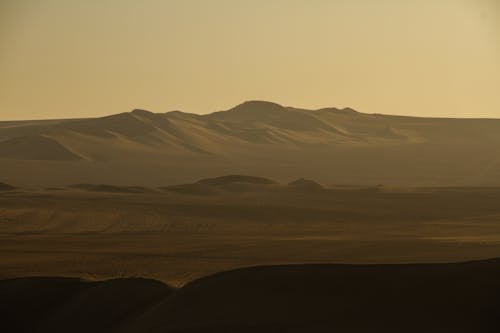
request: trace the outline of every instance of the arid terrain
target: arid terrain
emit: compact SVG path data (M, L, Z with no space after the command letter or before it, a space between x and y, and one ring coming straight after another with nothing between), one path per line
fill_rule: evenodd
M117 0L95 1L63 0L0 0L0 333L500 333L500 0L385 1L355 0Z
M348 187L324 188L312 181L300 180L291 184L280 184L264 178L244 176L228 176L190 184L157 188L84 185L38 190L11 189L0 192L0 274L2 278L35 275L68 276L99 279L121 276L138 276L158 279L173 286L179 286L199 277L234 268L267 264L320 263L392 263L449 262L500 257L500 188L420 188Z
M0 181L27 187L64 186L77 183L97 183L121 185L158 186L192 182L199 179L231 174L247 174L273 178L282 182L289 182L299 177L312 178L324 184L422 186L500 186L500 119L424 118L361 113L349 108L338 109L333 107L314 110L307 110L282 106L271 102L249 101L228 110L201 115L178 112L156 113L140 110L98 118L34 121L0 122Z
M500 329L499 311L500 303L500 263L498 259L452 264L354 265L336 265L332 264L308 265L263 266L223 272L193 281L178 290L154 280L131 278L125 278L94 282L68 278L48 278L38 277L0 280L0 310L4 317L1 324L12 332L138 332L166 333L183 332L195 333L210 332L362 332L458 332L462 333L483 332L494 333Z
M349 109L304 110L257 101L244 103L230 110L203 115L172 112L161 114L140 110L100 118L10 122L0 122L0 314L6 314L6 325L14 332L331 332L334 327L343 332L497 332L500 304L500 222L500 120L419 118L365 114Z

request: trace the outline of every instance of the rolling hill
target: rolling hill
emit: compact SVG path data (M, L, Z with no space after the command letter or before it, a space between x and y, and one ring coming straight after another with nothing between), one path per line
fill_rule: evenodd
M466 119L422 118L360 113L351 109L326 108L315 110L304 110L261 101L249 101L228 110L201 115L179 112L155 113L139 110L98 118L39 121L0 122L0 170L6 181L22 185L57 186L78 183L135 184L139 186L154 186L187 182L204 177L212 177L222 174L255 174L288 182L299 177L314 178L325 184L374 184L385 183L407 185L500 185L500 119Z
M332 264L265 266L246 268L223 272L195 280L176 290L154 280L138 279L120 279L98 282L90 282L66 278L25 278L0 281L1 311L6 316L2 326L13 333L26 331L47 332L179 332L189 333L208 332L402 332L451 332L474 333L497 332L500 327L500 265L498 259L472 262L447 264L384 265L338 265Z

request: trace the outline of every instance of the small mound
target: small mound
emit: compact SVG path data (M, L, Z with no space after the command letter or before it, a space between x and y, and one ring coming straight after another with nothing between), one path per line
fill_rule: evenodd
M192 195L212 195L230 192L239 193L256 190L262 186L273 185L277 183L267 178L242 175L228 175L220 177L203 179L191 184L171 185L173 186L160 187L160 189L181 194Z
M291 182L287 185L298 189L311 190L322 190L323 186L316 182L312 180L302 178Z
M459 332L464 333L487 332L499 332L500 326L500 260L492 260L466 263L398 265L303 265L269 266L246 268L220 273L193 281L179 290L174 297L166 300L140 318L133 332L286 332L410 332Z
M409 332L413 333L430 332L490 333L500 331L500 259L460 263L428 264L362 265L317 264L309 265L260 266L218 273L195 280L176 290L158 281L138 278L118 279L96 282L67 278L28 278L0 280L0 312L3 316L2 329L6 332L89 332L152 333L175 332L195 333L208 332L297 332Z
M54 313L47 317L39 327L39 331L50 332L113 332L118 327L126 327L127 323L136 316L140 316L145 310L163 300L171 294L173 289L158 281L139 278L121 278L93 283L91 288L85 289L74 296Z
M241 184L264 185L271 185L277 183L269 179L260 177L243 175L228 175L214 178L210 178L199 180L196 184L215 186L222 186L236 184Z
M124 193L142 193L151 192L151 190L145 187L137 186L119 186L103 184L75 184L67 187L71 188L89 191L98 192Z
M10 191L16 189L15 187L5 183L0 182L0 191Z
M267 113L272 112L281 111L285 109L284 107L278 104L273 102L263 101L253 100L255 101L247 101L243 103L238 105L229 111L241 112L258 113Z
M201 184L196 183L194 184L185 184L160 187L160 191L161 190L182 194L191 195L210 195L218 193L217 189L212 186L209 186Z
M2 331L15 332L29 332L33 331L37 323L41 321L59 306L74 295L90 286L90 284L84 284L80 279L70 278L28 277L30 278L21 278L4 280L0 280L0 313L2 313Z
M45 190L50 191L63 191L64 189L65 188L57 187L49 187L45 188Z
M128 278L91 282L73 278L41 277L33 277L5 280L0 280L0 310L3 319L2 328L7 332L112 332L147 309L153 306L170 295L174 291L170 287L158 281L139 278Z
M130 112L134 115L142 116L148 118L152 118L156 115L153 112L141 109L135 109Z

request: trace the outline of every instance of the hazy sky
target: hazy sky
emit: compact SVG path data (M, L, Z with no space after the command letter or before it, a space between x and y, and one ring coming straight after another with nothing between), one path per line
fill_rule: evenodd
M500 117L500 0L194 0L0 0L0 120L96 116L128 111L134 108L145 108L158 113L177 109L189 112L204 113L226 109L246 100L259 99L299 107L349 106L363 112L427 116Z

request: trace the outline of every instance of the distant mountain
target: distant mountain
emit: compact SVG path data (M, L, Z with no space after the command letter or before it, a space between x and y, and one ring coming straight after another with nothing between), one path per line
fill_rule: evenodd
M316 182L312 180L302 178L291 182L288 185L295 188L299 189L308 190L319 190L323 189L323 186Z
M326 108L315 110L300 109L263 101L248 101L229 110L200 115L180 112L154 113L144 110L139 110L98 118L37 121L0 122L0 170L16 183L32 183L35 178L44 180L42 185L63 185L70 183L136 184L155 187L160 183L177 183L219 174L261 174L284 181L304 176L312 176L324 183L374 184L387 183L430 185L462 185L467 184L488 185L493 181L500 185L500 119L467 119L423 118L361 113L349 108ZM28 168L27 161L38 170L31 175L22 170Z
M221 186L235 184L247 184L262 185L266 185L277 184L273 181L262 177L251 176L245 175L229 175L213 178L203 179L198 181L197 184L206 185L217 186Z
M117 186L102 184L75 184L67 187L74 189L77 189L87 191L98 192L121 193L144 193L151 192L152 190L144 187L138 186Z
M244 175L227 175L218 177L202 179L194 183L185 184L162 187L163 190L185 194L198 195L205 195L228 192L239 192L256 191L264 189L271 185L277 185L277 183L272 180L266 178Z

